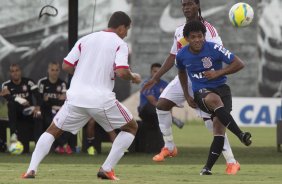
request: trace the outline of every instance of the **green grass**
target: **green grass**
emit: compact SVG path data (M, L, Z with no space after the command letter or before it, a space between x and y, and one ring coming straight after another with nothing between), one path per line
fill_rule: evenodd
M213 168L213 176L199 176L199 172L203 166L207 158L208 148L211 142L212 136L204 127L202 123L187 123L182 130L174 128L174 138L178 146L179 154L176 158L168 158L164 163L154 163L151 159L154 154L129 153L122 159L115 169L118 176L122 180L115 183L128 184L138 183L149 184L158 184L185 183L198 184L202 183L207 184L275 184L282 183L282 153L276 152L276 128L243 128L251 131L253 135L253 145L248 148L244 147L237 139L237 138L229 133L229 136L235 157L241 164L241 171L235 176L229 176L224 173L225 167L225 162L222 156ZM36 180L22 180L19 176L27 169L31 155L12 156L8 154L0 154L0 184L15 183L34 183L38 184L53 183L114 183L110 181L96 180L96 173L99 168L105 159L110 148L110 144L103 144L103 154L91 157L83 153L66 156L51 154L47 156L40 166Z
M2 103L1 101L0 104L0 118L7 118L8 114L7 116L7 106L6 102Z

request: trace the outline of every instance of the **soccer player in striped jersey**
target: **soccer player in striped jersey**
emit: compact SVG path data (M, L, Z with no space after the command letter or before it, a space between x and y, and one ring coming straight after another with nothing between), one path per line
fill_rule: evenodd
M162 132L165 144L160 153L154 156L153 159L155 162L164 161L166 157L173 157L177 155L177 149L173 139L172 128L171 129L172 122L172 118L171 109L176 106L179 107L183 107L183 104L186 100L184 96L178 76L176 76L173 81L170 82L161 95L158 101L157 106L157 112L159 121L159 125ZM182 10L187 22L194 20L200 20L205 26L207 30L205 37L206 40L212 42L222 45L222 41L218 34L216 29L209 23L203 19L201 15L200 0L181 0L182 6ZM175 29L174 41L170 53L164 62L164 63L158 73L157 73L144 85L143 90L150 88L168 71L174 66L175 60L176 55L179 49L188 44L188 43L183 36L183 29L185 25L184 24ZM226 172L228 174L236 174L240 168L240 164L236 161L232 152L227 136L225 136L224 148L223 153L227 163ZM210 114L204 112L192 105L195 109L197 113L205 122L207 128L211 131L213 130L213 125ZM188 90L192 95L191 83L188 83ZM193 99L190 99L189 105L191 106Z

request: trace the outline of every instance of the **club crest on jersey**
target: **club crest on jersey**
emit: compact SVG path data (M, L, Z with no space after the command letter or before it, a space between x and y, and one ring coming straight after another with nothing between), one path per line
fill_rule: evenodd
M212 62L210 57L204 57L204 59L203 57L201 61L203 62L203 67L206 68L210 68L212 66Z
M23 85L22 88L23 91L27 91L27 86L25 85Z
M58 91L56 92L61 92L62 88L61 86L57 86L56 90Z

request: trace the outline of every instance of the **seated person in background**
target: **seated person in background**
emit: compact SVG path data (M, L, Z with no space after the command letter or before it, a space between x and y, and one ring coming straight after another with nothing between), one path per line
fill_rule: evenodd
M37 141L40 135L41 130L40 129L41 120L40 102L41 104L40 96L38 92L37 85L31 79L22 77L21 72L20 66L17 64L12 64L10 67L10 79L2 84L2 94L4 98L8 101L8 114L10 131L11 137L11 141L17 141L17 137L24 147L23 153L29 153L29 141L33 140ZM34 103L33 99L37 99Z
M160 95L168 83L165 81L160 79L152 88L140 92L140 104L138 108L139 116L142 120L142 121L146 123L150 123L152 127L159 129L158 116L157 118L156 109L157 102L158 100ZM157 63L153 63L151 66L151 75L149 79L156 73L160 70L161 66L161 64ZM182 128L185 124L183 122L174 117L173 118L173 122L178 128ZM147 81L147 80L143 82L142 87Z
M95 139L95 129L96 123L94 119L92 117L88 122L86 126L86 135L87 143L86 148L87 146L87 151L88 155L94 155L95 153L95 151L93 143ZM107 132L109 136L110 141L113 142L115 139L117 135L115 131L110 131L112 132Z
M138 109L139 116L143 122L140 122L138 132L135 139L135 148L134 146L135 151L140 152L151 153L155 153L160 151L164 144L161 131L160 130L158 118L156 111L156 107L158 99L162 92L168 84L166 81L160 79L152 88L140 92L140 103ZM151 78L161 68L161 64L157 63L151 64ZM178 122L177 126L182 129L184 123L179 120L176 121L174 117L174 122ZM148 81L145 79L142 86Z
M66 98L66 82L59 78L60 71L60 67L59 63L55 62L50 62L48 66L48 71L47 69L48 76L40 79L38 82L38 86L40 95L43 100L41 107L43 123L42 124L42 134L49 127L54 117L63 104ZM57 145L55 151L59 153L65 153L69 154L73 153L71 148L67 143L68 139L72 136L70 132L65 132L56 140L55 145Z

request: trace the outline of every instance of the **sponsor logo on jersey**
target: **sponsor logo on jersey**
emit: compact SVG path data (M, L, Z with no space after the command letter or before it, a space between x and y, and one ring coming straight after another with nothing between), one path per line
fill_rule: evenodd
M224 55L228 57L229 60L231 57L231 52L223 47L222 45L215 44L214 47L214 49L219 51L223 53Z
M210 68L212 66L212 62L210 57L204 57L204 59L203 57L201 61L203 62L203 67L206 68Z
M204 78L204 72L199 72L201 73L196 73L192 74L192 77L195 78L200 79Z

